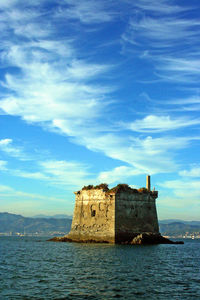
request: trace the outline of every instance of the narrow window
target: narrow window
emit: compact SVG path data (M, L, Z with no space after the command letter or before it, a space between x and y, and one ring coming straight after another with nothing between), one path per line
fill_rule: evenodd
M91 216L94 217L96 214L96 210L92 210L91 212Z

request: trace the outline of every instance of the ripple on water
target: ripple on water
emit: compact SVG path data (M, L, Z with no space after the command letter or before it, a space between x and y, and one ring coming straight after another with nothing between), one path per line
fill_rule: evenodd
M49 243L45 239L31 238L0 237L0 299L114 299L118 298L125 299L200 299L200 266L199 255L200 241L194 240L187 240L184 245L164 245L139 247L135 246L106 245L97 244Z

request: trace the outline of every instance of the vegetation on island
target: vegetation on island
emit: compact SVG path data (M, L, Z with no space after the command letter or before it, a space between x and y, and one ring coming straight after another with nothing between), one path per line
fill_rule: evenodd
M81 189L84 190L101 189L105 191L106 192L111 192L115 193L120 192L125 192L127 191L133 193L148 193L148 190L144 187L137 189L131 187L127 184L119 184L116 186L110 189L109 190L108 184L104 183L102 183L96 186L92 185L85 186Z
M95 186L93 185L84 186L82 189L83 190L100 189L104 189L102 190L107 191L109 190L108 185L109 184L103 183L100 184Z

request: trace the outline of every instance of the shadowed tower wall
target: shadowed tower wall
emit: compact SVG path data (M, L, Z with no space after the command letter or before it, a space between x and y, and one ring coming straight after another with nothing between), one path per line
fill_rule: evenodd
M157 197L157 192L141 193L134 193L130 192L123 192L116 194L115 207L115 241L116 243L120 242L129 241L139 234L144 232L153 233L159 233L159 229L158 222L155 200Z

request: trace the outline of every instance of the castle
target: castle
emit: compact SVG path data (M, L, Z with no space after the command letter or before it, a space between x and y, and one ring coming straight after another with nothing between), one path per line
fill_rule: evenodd
M111 189L108 188L107 184L103 184L96 186L89 186L82 188L82 190L75 192L76 198L75 206L72 224L70 233L65 237L71 241L94 242L101 242L118 243L129 242L138 235L142 233L159 234L159 228L155 201L158 196L158 191L151 191L150 184L150 176L147 176L147 181L146 188L134 189L125 184L121 184Z

